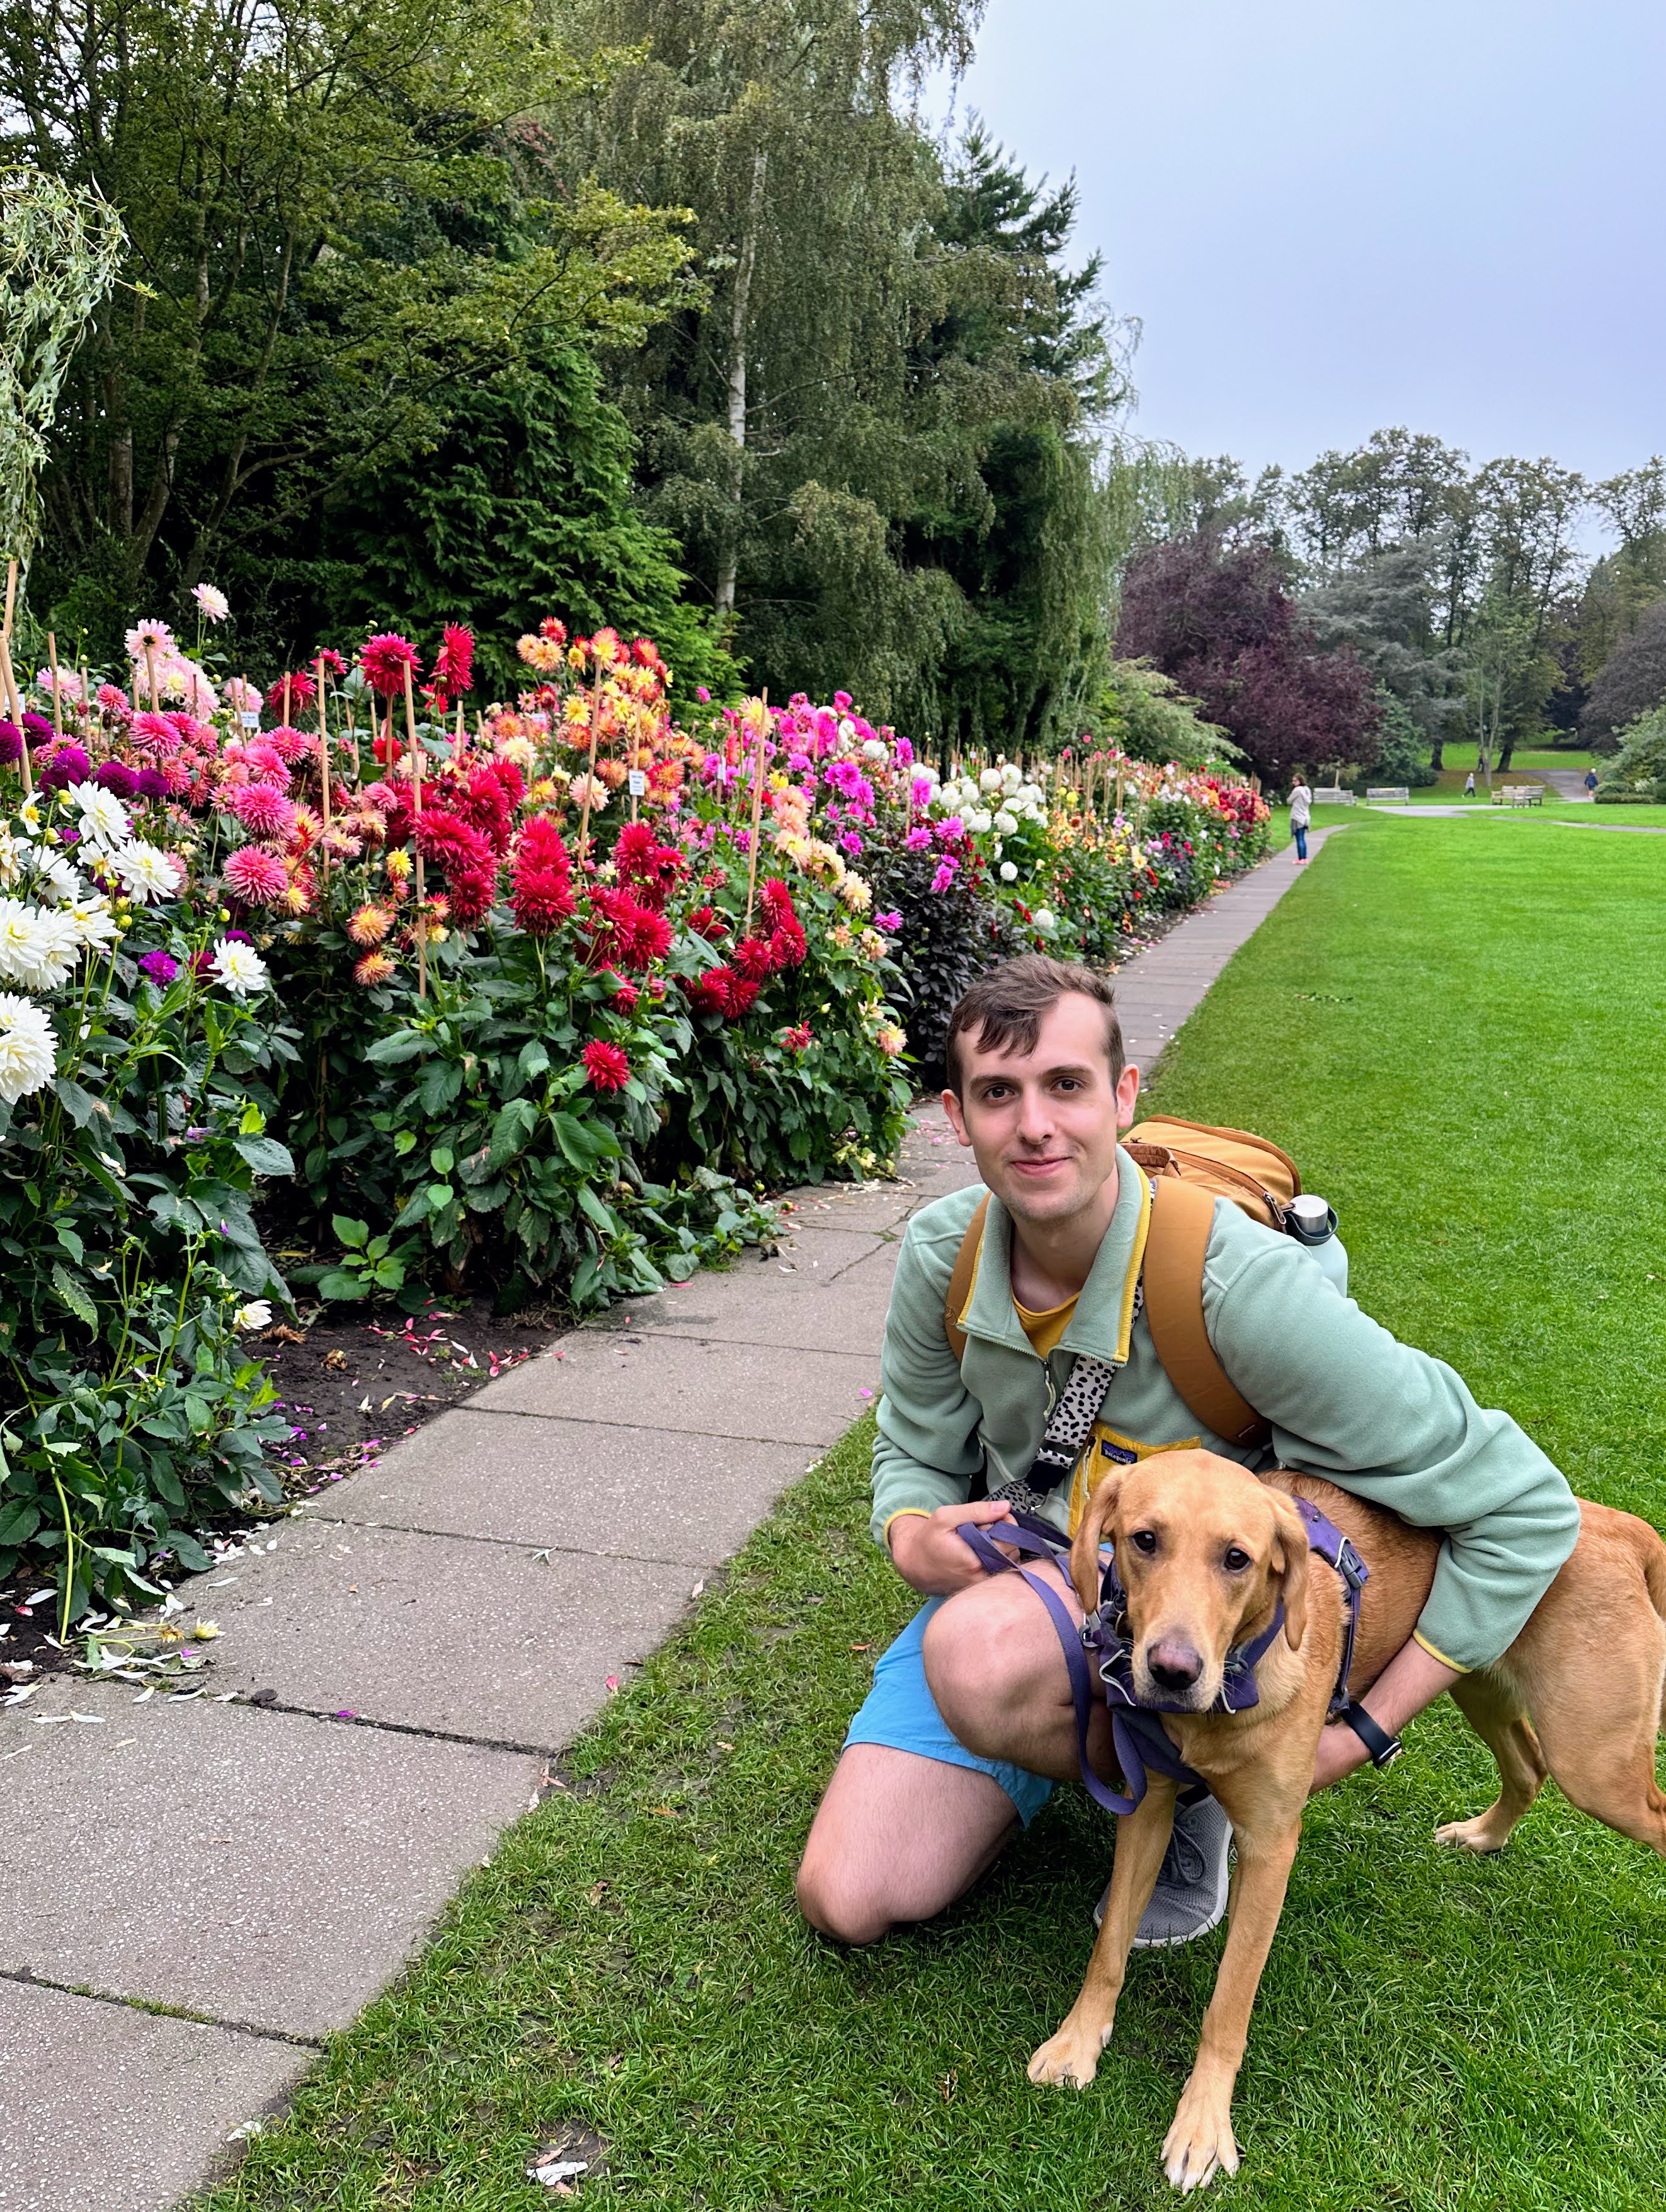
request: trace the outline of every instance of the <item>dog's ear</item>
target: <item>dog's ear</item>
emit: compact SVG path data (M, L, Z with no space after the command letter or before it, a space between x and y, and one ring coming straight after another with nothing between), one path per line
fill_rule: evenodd
M1293 1651L1300 1648L1306 1629L1310 1554L1306 1527L1292 1501L1280 1492L1269 1492L1276 1526L1273 1565L1281 1577L1286 1639Z
M1100 1573L1098 1554L1106 1527L1114 1519L1124 1477L1121 1469L1108 1473L1093 1491L1073 1540L1070 1558L1072 1582L1085 1613L1096 1610L1100 1597Z

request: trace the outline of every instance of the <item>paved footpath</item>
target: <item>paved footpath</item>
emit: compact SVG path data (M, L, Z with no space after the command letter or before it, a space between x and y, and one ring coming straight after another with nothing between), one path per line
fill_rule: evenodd
M0 2212L161 2212L215 2170L240 2129L281 2102L318 2053L398 1972L469 1870L488 1856L502 1828L538 1800L551 1759L587 1724L617 1679L664 1640L710 1575L870 1401L898 1237L912 1211L972 1177L936 1106L917 1113L895 1182L804 1191L778 1249L616 1310L441 1416L270 1532L269 1548L180 1591L222 1630L206 1696L137 1704L130 1687L61 1679L0 1721ZM1127 965L1119 987L1131 1058L1146 1066L1299 873L1281 853Z

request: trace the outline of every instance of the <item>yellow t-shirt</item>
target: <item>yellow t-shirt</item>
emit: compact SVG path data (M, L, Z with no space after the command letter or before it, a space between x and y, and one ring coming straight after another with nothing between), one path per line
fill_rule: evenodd
M1074 1534L1092 1492L1102 1477L1115 1466L1132 1464L1158 1451L1196 1448L1201 1439L1196 1437L1174 1444L1149 1444L1125 1436L1101 1420L1095 1422L1089 1442L1084 1449L1072 1477L1069 1522L1069 1533ZM1038 1357L1045 1361L1057 1347L1075 1314L1077 1300L1075 1297L1051 1310L1033 1312L1014 1297L1014 1306L1026 1334Z

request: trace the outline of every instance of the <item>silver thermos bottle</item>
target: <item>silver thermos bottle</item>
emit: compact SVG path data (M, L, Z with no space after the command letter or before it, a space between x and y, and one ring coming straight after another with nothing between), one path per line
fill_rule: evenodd
M1336 1233L1338 1215L1323 1197L1306 1193L1293 1200L1287 1210L1286 1231L1307 1250L1344 1297L1348 1291L1348 1263L1347 1252Z

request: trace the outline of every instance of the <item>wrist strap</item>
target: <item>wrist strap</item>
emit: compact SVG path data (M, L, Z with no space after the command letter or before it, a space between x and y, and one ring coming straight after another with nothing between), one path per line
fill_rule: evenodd
M1349 1705L1336 1717L1351 1728L1366 1748L1373 1765L1380 1769L1389 1766L1404 1747L1398 1735L1390 1735L1360 1705Z

